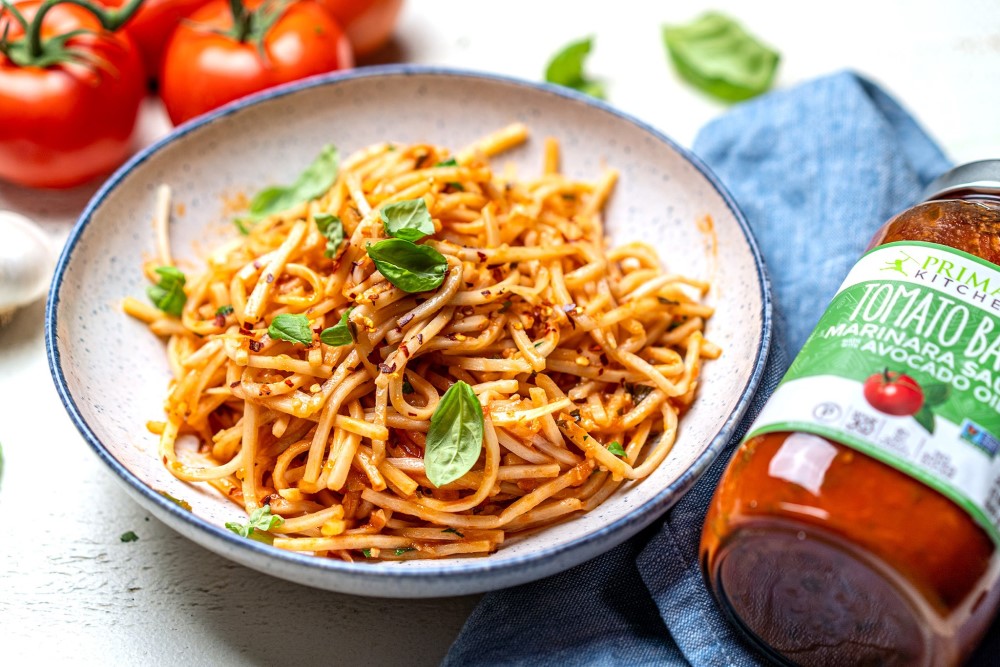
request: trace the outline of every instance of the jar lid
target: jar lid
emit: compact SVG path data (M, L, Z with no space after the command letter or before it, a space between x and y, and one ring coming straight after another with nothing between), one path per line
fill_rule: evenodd
M935 179L925 190L922 197L923 201L946 198L959 192L968 193L978 193L1000 197L1000 159L989 159L962 164L945 172Z

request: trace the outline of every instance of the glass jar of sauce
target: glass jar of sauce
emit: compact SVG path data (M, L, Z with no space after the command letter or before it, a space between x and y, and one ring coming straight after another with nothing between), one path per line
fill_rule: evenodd
M710 506L702 537L701 564L711 590L733 622L773 660L804 665L955 665L966 659L988 628L1000 601L998 542L1000 509L1000 238L1000 159L962 165L932 183L925 201L891 219L877 233L868 251L854 268L728 466Z

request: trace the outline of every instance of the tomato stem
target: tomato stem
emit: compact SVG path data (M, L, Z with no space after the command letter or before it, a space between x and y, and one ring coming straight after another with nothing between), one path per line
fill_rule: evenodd
M28 56L34 59L40 58L44 54L44 50L41 36L41 29L46 14L55 6L61 4L73 4L85 9L96 17L103 28L110 32L118 31L136 12L145 0L130 0L127 4L116 10L103 8L94 4L88 0L45 0L33 18L26 31Z
M248 12L243 5L241 0L229 0L230 8L232 14L234 30L233 36L237 41L241 43L245 42L251 30L252 16L252 12Z

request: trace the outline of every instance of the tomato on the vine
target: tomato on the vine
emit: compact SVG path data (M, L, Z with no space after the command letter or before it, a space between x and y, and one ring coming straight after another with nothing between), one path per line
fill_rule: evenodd
M125 28L126 32L134 39L139 49L148 78L155 79L159 73L165 48L168 41L174 30L182 20L189 17L198 9L206 4L210 0L144 0L136 15L129 22ZM105 6L118 7L124 4L124 0L100 0Z
M160 93L172 122L179 123L249 94L291 81L353 66L353 57L349 42L340 27L325 9L313 0L302 0L290 3L254 3L246 7L238 0L213 0L175 30L166 50L160 82Z
M0 21L0 179L33 187L65 188L76 185L114 169L128 156L139 107L146 90L140 56L130 37L116 30L135 12L140 0L131 0L127 6L115 12L65 3L60 0L31 1L5 6Z
M319 0L341 26L350 40L356 56L361 57L372 53L384 44L392 35L402 5L404 0Z
M924 403L924 392L920 385L910 376L886 369L882 372L871 375L864 383L863 390L865 398L872 407L886 414L897 416L907 416L914 415L919 412Z

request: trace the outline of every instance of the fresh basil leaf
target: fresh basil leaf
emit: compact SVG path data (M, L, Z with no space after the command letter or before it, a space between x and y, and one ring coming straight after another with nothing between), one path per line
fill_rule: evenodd
M624 449L620 443L614 440L607 448L609 452L616 456L623 457L627 454Z
M699 90L725 101L734 102L751 98L768 90L772 85L780 58L779 54L745 31L740 24L720 13L708 12L686 26L664 26L662 34L665 47L679 75Z
M367 247L367 253L381 273L390 283L408 293L422 292L435 289L442 284L448 264L446 258L440 253L427 245L418 245L403 239L387 239Z
M139 540L139 538L134 531L127 531L120 536L120 541L124 543L134 542Z
M247 523L229 522L225 524L226 528L243 537L271 544L273 538L265 533L270 530L283 524L285 520L280 516L271 514L270 505L265 505L252 511Z
M384 207L380 210L380 214L386 234L393 237L415 242L426 236L434 234L435 228L424 199L419 198L394 203Z
M353 308L349 308L342 316L338 323L323 330L320 335L320 340L325 344L333 346L341 346L351 344L355 342L355 334L353 328L353 324L349 321L350 314Z
M452 533L456 535L461 538L465 538L464 534L453 528L450 527L445 529L441 532L446 533Z
M593 38L589 37L572 42L554 56L546 68L545 81L571 88L600 99L605 99L605 91L603 83L588 78L584 71L584 63L592 48Z
M407 552L415 550L416 549L412 547L409 547L405 548L399 548L395 549L395 552L394 552L396 556L400 556L406 553Z
M307 316L300 314L286 314L276 315L268 328L268 335L273 339L280 339L309 346L312 342L312 333Z
M186 501L175 497L165 491L159 491L160 495L164 497L184 509L190 512L192 509L191 505Z
M163 312L178 317L180 316L187 299L183 289L186 282L186 276L174 266L161 266L154 270L160 277L158 284L147 287L147 294L152 303Z
M654 389L653 387L645 385L635 384L625 384L626 389L630 394L634 405L637 405L643 401Z
M363 555L367 558L371 558L372 557L370 549L366 548L361 550Z
M315 214L314 219L320 232L327 240L327 245L324 255L329 258L335 257L339 248L344 240L345 234L341 219L335 215L325 213Z
M470 386L464 382L460 381L452 385L445 393L432 415L426 438L424 462L426 476L435 487L441 487L461 477L470 470L477 461L482 448L484 428L484 418L481 404Z
M216 311L216 316L221 316L225 317L233 313L234 309L232 305L227 304L219 307Z
M339 153L334 146L328 145L323 147L319 155L299 176L293 184L286 186L272 186L261 191L251 200L249 210L252 219L259 220L270 215L287 210L303 202L319 198L334 184L339 172Z

